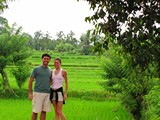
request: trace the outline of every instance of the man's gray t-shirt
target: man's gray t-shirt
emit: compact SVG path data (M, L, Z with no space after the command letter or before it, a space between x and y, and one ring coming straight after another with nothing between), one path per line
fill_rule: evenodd
M51 73L51 69L48 67L38 66L34 68L31 74L31 78L32 76L35 80L34 88L34 92L49 93L50 93L50 87Z

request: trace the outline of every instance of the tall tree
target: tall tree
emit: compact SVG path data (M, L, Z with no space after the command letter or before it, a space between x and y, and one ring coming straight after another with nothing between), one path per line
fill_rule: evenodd
M64 43L65 41L65 35L63 31L60 31L59 33L58 31L56 35L57 37L56 41L57 39L57 43Z
M43 50L48 50L52 48L52 46L56 46L53 44L51 44L52 38L49 33L48 31L43 37L43 41L41 42L43 42L42 47L43 45ZM53 42L52 41L52 43L53 43Z
M96 44L97 42L96 46L104 49L108 49L108 42L112 42L122 47L121 52L129 58L128 65L130 65L134 68L133 75L133 80L136 80L137 87L139 87L139 91L135 91L132 87L130 90L130 93L128 92L136 101L135 105L137 106L132 112L135 119L140 120L141 118L141 112L142 108L143 98L147 93L148 84L148 80L144 80L145 73L151 63L153 63L157 67L156 71L160 77L160 4L159 0L133 0L135 1L129 0L86 0L90 4L90 8L95 11L92 16L86 18L85 20L91 22L95 25L95 29L94 34L99 34L103 33L106 37L104 42L98 42L93 39ZM130 83L136 87L134 82L130 79ZM103 50L99 48L96 50L100 51ZM113 39L109 39L112 37Z
M89 30L85 33L87 34L82 34L80 38L80 42L79 46L81 47L82 51L83 54L88 55L89 55L90 51L91 44L90 46L91 42L90 39L91 41L91 31Z
M86 21L93 21L97 33L104 33L107 37L108 33L111 36L116 38L114 42L117 42L122 48L123 52L128 53L130 54L132 58L133 66L140 65L142 69L146 69L150 62L155 61L157 64L158 70L160 70L160 37L160 4L159 0L138 0L134 1L130 0L125 1L123 0L90 0L85 0L88 1L91 7L90 8L96 11L94 15L90 17L86 17ZM108 39L105 40L108 42Z
M75 33L73 31L69 31L71 32L67 34L66 38L66 42L74 46L75 47L77 47L78 42L76 38L74 37Z
M41 42L43 38L43 34L41 30L34 33L34 35L33 42L35 50L41 50L42 48L42 42Z
M6 66L13 64L18 65L18 63L20 63L24 62L24 61L29 55L29 51L28 53L27 48L26 46L28 38L26 34L24 33L22 33L22 31L21 27L16 28L15 24L10 28L7 23L6 20L4 24L1 20L2 25L1 23L0 26L4 26L0 29L1 36L0 34L0 74L2 75L3 91L4 92L5 92L7 88L10 92L13 92L10 86L6 71L5 70Z

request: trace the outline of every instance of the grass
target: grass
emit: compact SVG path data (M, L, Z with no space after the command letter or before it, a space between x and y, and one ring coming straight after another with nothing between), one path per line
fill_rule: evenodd
M102 102L90 100L86 100L73 98L69 98L63 108L63 110L68 120L129 120L130 118L130 117L126 112L119 102L111 101L104 101ZM31 118L31 112L32 110L31 105L31 101L30 101L26 99L0 99L0 120L30 120ZM52 108L52 112L48 112L47 115L47 119L45 120L53 120L54 116L53 107Z

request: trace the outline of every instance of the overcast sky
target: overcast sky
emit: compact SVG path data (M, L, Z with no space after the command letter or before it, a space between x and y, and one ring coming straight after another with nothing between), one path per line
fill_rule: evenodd
M93 25L88 23L84 20L86 16L92 15L92 11L90 9L89 11L89 6L87 2L83 1L77 2L77 0L15 0L15 2L10 2L9 5L9 9L5 10L2 16L5 17L8 21L11 26L15 22L18 26L22 26L24 32L28 33L32 35L37 31L41 30L44 34L48 31L53 38L54 38L57 32L62 31L66 34L70 32L72 30L75 34L78 39L82 33L86 33L87 30L93 28Z

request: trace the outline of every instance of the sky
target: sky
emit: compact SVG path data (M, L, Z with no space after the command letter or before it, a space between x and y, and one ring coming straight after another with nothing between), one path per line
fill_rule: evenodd
M57 32L64 31L65 35L72 31L75 33L75 37L78 38L84 33L88 30L93 28L93 26L91 23L85 22L85 17L89 16L93 14L93 11L90 10L89 7L88 3L85 1L81 1L77 2L77 0L16 0L13 2L9 2L9 9L7 9L0 15L3 17L7 19L10 26L11 25L15 22L18 26L22 26L24 32L34 35L35 32L40 30L44 33L49 32L51 37L55 38Z

